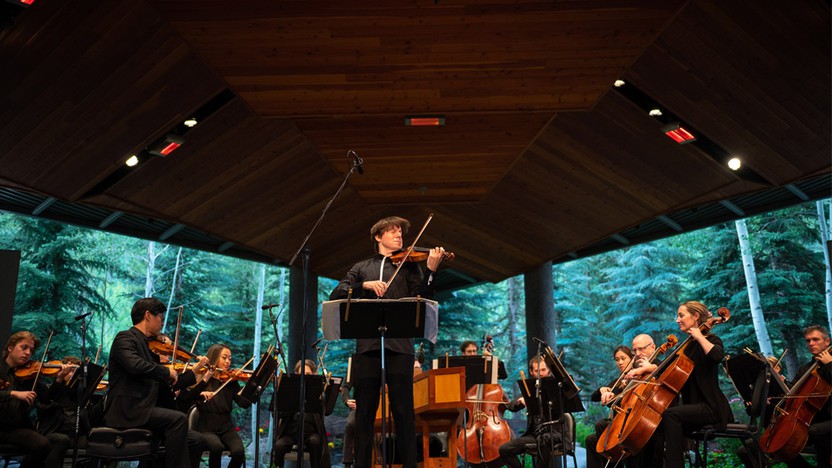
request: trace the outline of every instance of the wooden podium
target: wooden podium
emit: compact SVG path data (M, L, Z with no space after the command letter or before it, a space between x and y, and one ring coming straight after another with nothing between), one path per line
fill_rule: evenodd
M414 406L416 430L420 435L423 459L418 466L426 468L457 468L456 442L459 416L466 406L465 372L463 367L428 370L414 377ZM448 456L431 457L429 451L429 441L431 432L448 432ZM381 405L378 406L374 428L376 434L381 435ZM373 444L373 466L381 466L378 444ZM402 465L394 464L394 468Z

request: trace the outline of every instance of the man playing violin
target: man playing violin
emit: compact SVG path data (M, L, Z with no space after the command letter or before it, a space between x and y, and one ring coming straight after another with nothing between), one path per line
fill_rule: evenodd
M2 354L3 359L0 363L0 380L9 384L0 386L0 443L18 447L28 454L20 466L27 467L58 467L62 465L64 451L66 444L53 444L51 440L36 431L29 415L34 403L48 404L54 397L55 393L61 391L75 367L63 364L56 377L56 381L47 391L42 381L38 381L37 390L33 390L33 380L24 380L15 374L15 370L26 366L39 343L35 335L27 331L19 331L10 337Z
M186 445L188 432L186 416L182 412L155 406L161 386L169 382L174 385L178 379L178 372L172 367L168 368L160 364L159 357L150 350L147 340L161 333L166 306L155 298L142 298L135 303L131 312L132 327L117 334L111 347L109 362L109 388L103 422L108 426L123 428L143 427L164 435L164 446L170 449L165 451L165 467L189 467L188 452L180 449Z
M375 255L354 265L329 296L331 300L347 298L350 294L354 298L377 298L394 299L419 296L426 298L432 296L429 291L433 276L446 252L440 247L432 248L427 258L428 275L424 275L418 264L406 262L390 284L386 285L397 267L389 260L392 254L403 248L402 236L407 232L410 222L400 217L387 217L376 222L370 230L370 235L376 251ZM413 379L414 343L412 339L387 339L385 359L390 403L397 434L398 449L404 468L416 467L416 440L412 385ZM371 455L374 419L379 400L381 383L381 359L380 342L376 339L358 339L356 343L356 353L353 363L354 372L352 378L356 403L355 448L355 467L368 468L371 463Z

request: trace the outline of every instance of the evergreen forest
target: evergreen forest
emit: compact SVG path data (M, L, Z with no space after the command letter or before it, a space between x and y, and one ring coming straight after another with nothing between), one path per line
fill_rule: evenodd
M809 358L801 331L810 324L830 325L830 269L826 251L830 201L808 203L744 219L748 243L745 259L738 234L739 223L732 222L553 266L556 340L552 345L581 389L586 412L575 416L580 420L579 442L606 409L588 401L591 393L618 375L611 355L617 344L629 345L635 334L648 333L660 344L669 333L680 334L674 320L679 303L699 299L715 312L721 306L731 310L731 320L713 331L722 338L730 355L742 354L745 347L779 357L785 348L784 373L789 379ZM182 306L181 344L188 349L199 332L196 354L203 354L212 343L226 343L233 351L233 365L240 366L253 356L258 337L263 350L275 341L274 330L259 308L265 303L288 304L289 274L285 268L13 214L0 212L0 248L22 251L12 331L31 330L43 341L54 330L49 358L82 354L82 334L77 316L91 311L86 338L86 355L105 363L114 334L131 326L129 310L137 298L153 296L170 306L164 331L173 337L178 307ZM497 284L481 284L451 293L440 300L440 331L437 343L422 343L428 361L448 353L457 355L460 342L471 339L479 344L487 334L493 337L496 355L504 361L510 377L502 384L509 398L517 395L516 382L527 361L526 337L535 332L526 328L522 274ZM328 342L325 364L334 375L344 376L353 342ZM270 417L261 404L261 425L255 430L250 410L236 409L235 418L245 441L250 442L253 430L267 437ZM736 420L746 421L738 395L725 378L723 389L734 406ZM317 311L339 279L319 278ZM281 340L288 334L288 307L274 308ZM522 432L525 416L506 414ZM339 404L333 417L343 419L347 411ZM337 436L339 423L334 420L330 432ZM336 449L341 441L332 436Z

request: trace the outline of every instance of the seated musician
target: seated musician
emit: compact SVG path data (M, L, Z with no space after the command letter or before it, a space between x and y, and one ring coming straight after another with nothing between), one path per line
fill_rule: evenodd
M598 454L596 450L597 443L600 436L609 423L610 419L604 418L595 423L595 433L588 435L585 439L587 468L604 467L607 461L604 457ZM599 402L603 405L607 405L623 388L623 384L615 385L618 379L616 376L607 386L601 387L591 394L591 401ZM613 358L621 375L627 368L634 355L628 346L622 345L616 347L613 354Z
M63 463L63 451L68 447L67 440L53 444L51 439L37 432L30 417L30 411L35 403L47 405L54 399L55 394L65 388L65 384L75 367L64 364L56 376L55 381L48 391L40 378L33 392L34 379L25 380L16 376L15 371L25 367L40 343L33 333L26 331L20 331L11 335L2 353L0 364L0 423L0 443L17 447L27 454L21 466L46 467L60 467Z
M186 389L211 376L210 372L202 372L208 363L208 358L204 356L197 356L197 362L192 364L187 370L179 372L179 376L175 383L165 382L160 382L156 407L172 410L183 413L187 413L192 402L186 398L180 398L180 393ZM188 428L186 438L191 468L198 468L201 461L202 453L207 447L205 438L198 431ZM167 335L159 333L154 339L168 346L171 353L173 348L173 342ZM173 367L170 354L162 353L155 353L162 365ZM159 456L155 462L155 466L163 466L162 460ZM140 464L140 468L146 466L144 462Z
M329 468L331 464L323 415L319 413L305 413L303 424L304 449L310 453L310 464L312 468ZM293 414L283 414L275 415L279 418L276 432L277 436L272 452L272 463L281 468L284 466L284 456L290 452L297 443L298 422L297 413ZM299 374L303 365L304 373L308 375L315 375L318 369L313 360L308 359L303 362L299 361L295 364L294 373Z
M694 367L679 393L681 404L667 408L654 435L657 448L664 442L664 467L669 468L684 467L684 452L686 448L685 434L699 429L707 425L723 426L732 421L732 414L727 399L720 389L718 382L718 371L724 356L722 340L713 333L700 331L699 326L713 316L704 304L696 301L688 301L679 306L675 320L681 331L688 334L693 339L683 353L693 362Z
M830 355L830 337L825 328L817 325L806 327L803 332L808 350L812 355L812 359L801 367L796 374L798 383L807 370L816 362L820 364L817 369L821 378L828 383L832 383L832 355ZM807 445L814 445L816 453L817 467L829 467L832 454L832 409L828 396L823 406L814 416L808 430L808 440ZM788 467L807 467L811 465L799 455L794 459L786 461Z
M537 429L543 421L538 421L539 418L529 415L527 421L527 429L522 435L510 441L503 444L499 447L500 459L504 464L510 468L523 468L518 456L527 452L527 446L537 442L536 433ZM542 356L538 355L529 360L528 366L532 379L552 377L550 371L545 361ZM526 405L522 396L508 403L507 409L514 412L524 409ZM555 431L554 436L558 441L563 438L558 424L554 426ZM569 446L571 441L566 440L565 443Z
M228 374L231 364L232 353L229 347L222 344L214 344L207 351L207 359L210 364L216 367L216 372L207 374L208 379L203 378L193 387L188 390L185 399L195 403L199 411L199 418L195 429L201 433L210 452L209 461L209 468L220 468L223 450L230 450L231 458L227 466L231 468L240 468L245 462L245 449L241 438L235 429L231 415L235 403L242 408L247 408L251 406L250 402L238 395L242 387L240 381L222 382L216 374L226 373L225 377L230 378Z
M640 334L632 339L632 351L635 361L631 369L626 376L628 380L645 378L658 368L658 363L652 363L648 360L656 350L656 346L653 338L646 334Z
M467 341L462 342L459 348L460 348L461 355L466 356L476 356L478 353L478 346L475 342L470 340L465 340Z

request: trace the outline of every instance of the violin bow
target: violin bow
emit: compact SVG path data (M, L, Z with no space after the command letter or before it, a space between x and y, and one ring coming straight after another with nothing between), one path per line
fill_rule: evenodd
M390 278L386 283L386 288L388 288L410 255L413 251L419 239L434 216L432 212L428 217L415 239L408 249L403 259L401 260L393 274Z
M215 395L221 391L225 386L233 380L234 380L231 376L232 372L230 371L225 371L229 373L229 377L218 389L213 392ZM253 356L252 358L247 361L241 368L237 370L238 374L241 374L244 369L251 363L253 362L254 358Z
M202 332L202 329L199 329L197 333L191 348L189 352L193 355L199 338ZM185 371L187 371L189 367L189 361L185 363L184 370Z
M55 331L51 331L44 349L39 368L37 373L34 379L31 391L34 392L39 378L42 372L43 366L45 362L50 345Z

